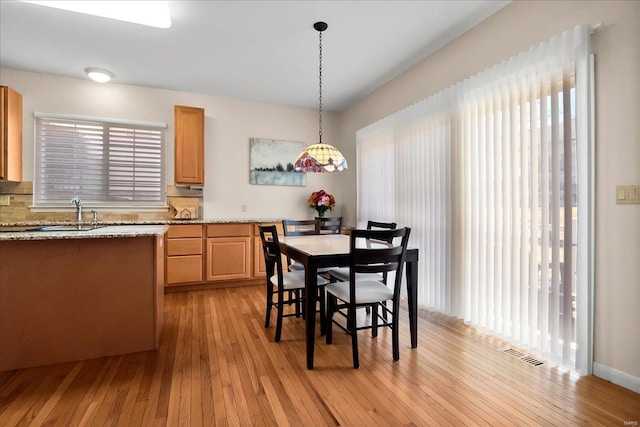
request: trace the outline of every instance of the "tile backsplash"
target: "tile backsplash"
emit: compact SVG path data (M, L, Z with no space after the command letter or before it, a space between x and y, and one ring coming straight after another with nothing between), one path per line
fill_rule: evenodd
M47 212L33 211L29 208L33 200L33 184L29 181L17 183L0 181L0 223L11 223L45 221L73 221L76 217L72 211L66 212ZM98 217L101 222L116 221L147 221L172 219L174 210L172 206L182 206L186 204L198 204L197 212L202 212L202 191L167 185L167 203L170 207L163 211L131 211L124 213L115 211L111 212L103 210L99 210ZM90 221L92 216L89 205L83 214L83 220Z

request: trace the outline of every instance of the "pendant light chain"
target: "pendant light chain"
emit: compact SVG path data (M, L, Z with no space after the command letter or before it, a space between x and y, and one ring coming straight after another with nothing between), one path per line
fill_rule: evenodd
M319 31L319 143L322 143L322 31Z
M322 32L326 30L329 26L324 22L317 22L312 26L319 34L319 102L318 106L319 116L319 142L310 145L303 150L297 158L294 164L294 171L306 173L310 172L314 173L319 172L336 172L346 170L348 166L346 160L340 151L330 144L324 144L322 141Z

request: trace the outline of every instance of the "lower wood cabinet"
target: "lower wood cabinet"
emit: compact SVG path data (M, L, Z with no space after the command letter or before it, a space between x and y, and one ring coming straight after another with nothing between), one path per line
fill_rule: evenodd
M214 281L238 279L247 279L251 278L251 266L252 254L251 245L252 237L220 237L216 238L207 238L207 244L206 281Z
M198 282L202 282L203 278L203 250L202 225L197 225L171 225L167 233L166 252L167 257L166 268L166 284L169 286Z
M166 238L166 285L172 287L210 283L222 284L243 281L250 283L264 277L266 273L258 226L254 223L218 223L214 224L200 224L170 225Z

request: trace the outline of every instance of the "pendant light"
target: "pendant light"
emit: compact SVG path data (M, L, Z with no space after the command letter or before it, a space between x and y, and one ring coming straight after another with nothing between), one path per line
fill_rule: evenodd
M333 146L322 142L322 32L326 30L328 26L325 22L317 22L313 25L319 34L319 132L319 142L309 146L299 155L294 164L294 169L299 172L330 172L341 171L347 169L347 163L343 155Z

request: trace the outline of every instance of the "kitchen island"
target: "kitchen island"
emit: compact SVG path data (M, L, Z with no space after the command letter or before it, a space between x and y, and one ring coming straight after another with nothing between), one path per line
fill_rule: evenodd
M92 228L80 231L72 229L45 231L20 231L0 233L0 372L8 370L150 350L158 348L163 321L164 261L164 236L168 227L164 225L123 225Z

